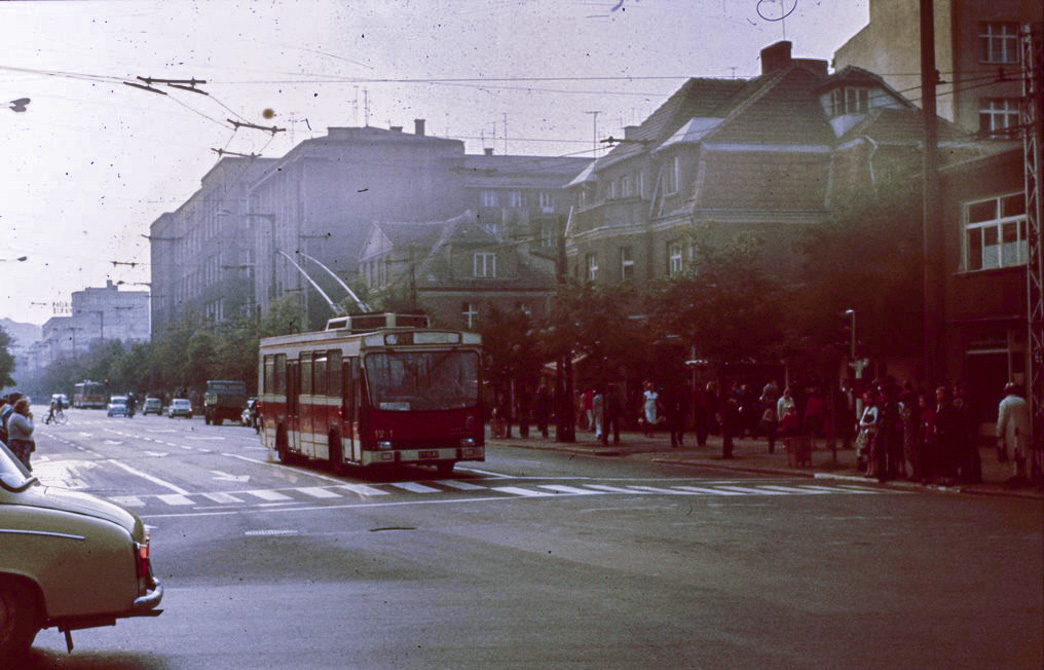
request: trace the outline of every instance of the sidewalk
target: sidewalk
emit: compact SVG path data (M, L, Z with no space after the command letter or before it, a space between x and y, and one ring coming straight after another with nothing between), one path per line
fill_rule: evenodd
M722 459L722 437L711 435L704 447L696 447L693 434L686 434L686 447L671 449L668 433L659 432L649 439L639 432L621 432L621 443L604 446L593 438L593 433L577 429L575 443L555 443L555 432L552 426L550 439L545 440L532 428L528 438L519 437L517 426L512 426L512 438L492 438L487 430L486 445L548 450L602 457L633 457L673 465L738 472L854 481L870 485L879 485L875 479L865 477L856 467L855 449L837 449L836 461L825 440L817 440L816 450L811 452L811 465L797 465L788 454L783 439L777 440L775 453L768 454L766 439L734 439L733 459ZM930 489L981 495L1013 497L1044 500L1044 494L1040 486L1011 487L1005 484L1011 475L1010 463L998 463L994 449L980 449L984 481L979 484L959 484L948 487L922 484L905 480L888 481L880 485L913 489Z

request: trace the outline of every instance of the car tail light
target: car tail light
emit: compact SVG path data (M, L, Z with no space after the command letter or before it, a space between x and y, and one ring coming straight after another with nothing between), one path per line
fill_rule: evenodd
M149 538L146 534L144 541L135 545L135 553L139 594L144 594L151 588L153 584L150 560L150 549Z

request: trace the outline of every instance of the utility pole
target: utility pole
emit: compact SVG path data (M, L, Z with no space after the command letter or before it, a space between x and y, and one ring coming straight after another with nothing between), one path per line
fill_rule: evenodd
M1023 128L1028 253L1027 264L1028 385L1027 392L1031 415L1033 446L1026 473L1037 482L1044 476L1041 445L1044 441L1044 247L1042 215L1042 156L1041 143L1044 139L1044 112L1041 99L1044 92L1044 60L1040 33L1033 30L1032 23L1023 26L1020 43L1021 59L1023 66L1023 100L1020 124Z
M924 378L931 385L943 380L944 370L940 354L944 311L943 272L943 258L944 236L939 214L939 197L937 140L938 136L936 94L938 78L935 55L933 0L920 0L921 79L922 109L924 127L922 203L924 282Z
M593 116L593 156L597 158L598 146L598 133L597 118L601 111L586 111L585 114L589 114Z

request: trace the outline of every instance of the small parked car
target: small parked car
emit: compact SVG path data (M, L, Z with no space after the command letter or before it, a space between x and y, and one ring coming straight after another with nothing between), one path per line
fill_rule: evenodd
M172 400L167 411L169 418L182 417L191 419L193 414L193 408L190 400L177 398Z
M19 667L40 629L55 627L65 634L71 652L71 630L112 625L121 618L159 615L163 589L152 568L148 535L141 519L128 509L82 492L42 485L0 442L0 667Z
M142 408L142 412L143 416L147 416L148 414L153 413L159 416L163 414L163 409L162 402L159 398L151 397L147 397L144 401Z
M129 412L128 406L127 404L128 400L127 396L112 396L107 406L107 416L110 417L118 416L129 417Z

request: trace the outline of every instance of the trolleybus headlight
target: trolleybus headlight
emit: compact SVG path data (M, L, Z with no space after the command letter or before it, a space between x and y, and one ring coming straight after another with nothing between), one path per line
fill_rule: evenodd
M460 442L460 447L472 447L476 444L473 438L463 438Z
M389 441L377 441L377 448L380 450L388 450L392 449L392 443Z

